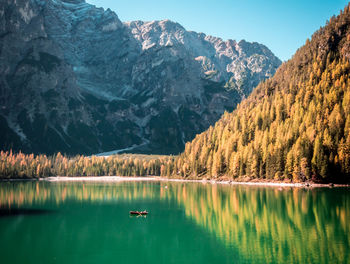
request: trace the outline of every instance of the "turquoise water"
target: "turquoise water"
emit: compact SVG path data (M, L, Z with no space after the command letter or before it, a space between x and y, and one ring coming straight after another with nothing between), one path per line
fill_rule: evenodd
M67 183L25 182L17 183L1 182L0 187L0 247L1 263L208 263L350 263L350 197L348 188L333 188L311 189L238 186L224 186L207 184L187 183L130 182L116 183ZM129 216L129 210L149 210L147 217Z

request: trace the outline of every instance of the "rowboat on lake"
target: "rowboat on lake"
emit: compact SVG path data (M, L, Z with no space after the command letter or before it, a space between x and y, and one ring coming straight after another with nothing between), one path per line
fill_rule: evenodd
M143 211L130 211L130 214L133 215L146 215L149 213L145 210Z

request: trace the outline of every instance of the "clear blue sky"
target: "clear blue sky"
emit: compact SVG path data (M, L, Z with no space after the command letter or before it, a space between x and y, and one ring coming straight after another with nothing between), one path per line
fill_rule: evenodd
M326 21L333 15L338 15L341 9L345 7L348 1L343 0L225 0L123 0L88 0L86 1L99 7L109 8L116 12L121 21L142 20L146 21L168 19L172 20L181 24L188 30L199 32L227 39L254 41L264 44L269 48L282 60L288 60L295 52L316 30L325 25Z

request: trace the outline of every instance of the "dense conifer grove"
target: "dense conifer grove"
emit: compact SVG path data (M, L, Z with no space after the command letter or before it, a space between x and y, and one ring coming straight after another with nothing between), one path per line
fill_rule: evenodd
M89 157L78 156L70 158L58 154L52 157L27 155L21 153L1 152L0 159L0 178L36 178L56 175L77 176L94 176L105 175L136 176L153 175L190 178L216 178L223 177L233 179L241 178L286 180L295 182L312 180L317 181L350 182L350 176L350 4L336 17L332 17L323 28L319 29L305 45L298 50L291 60L281 65L274 77L259 84L250 96L240 104L233 113L225 113L215 125L196 137L193 141L186 144L185 151L177 157L130 155L119 155L106 158L93 156Z
M349 181L350 169L350 22L350 5L337 17L332 17L325 27L318 30L306 44L298 50L292 59L282 65L277 71L274 77L258 85L253 94L241 103L233 113L225 113L221 119L215 125L205 132L197 136L192 142L187 144L184 152L177 161L178 172L184 177L192 175L199 177L206 175L214 178L224 175L234 178L245 176L252 178L289 179L293 181L317 180L324 181Z
M170 156L138 155L127 154L104 157L90 156L92 157L82 156L69 157L63 156L60 152L56 155L49 157L45 155L28 155L21 153L15 154L11 152L6 152L0 151L0 178L5 179L14 178L18 179L41 178L53 176L109 176L113 175L124 176L157 176L161 175L166 176L170 176L170 170L172 167L174 157Z

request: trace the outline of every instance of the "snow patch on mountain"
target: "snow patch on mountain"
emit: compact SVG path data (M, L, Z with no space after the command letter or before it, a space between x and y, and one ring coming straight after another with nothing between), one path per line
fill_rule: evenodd
M20 7L19 10L20 13L22 17L26 24L30 24L28 23L30 22L32 18L36 16L35 12L29 7L29 2L25 3L24 7Z
M112 22L107 25L103 26L102 31L108 32L109 31L114 31L119 28L117 27L119 26L117 21L113 21L115 22Z

